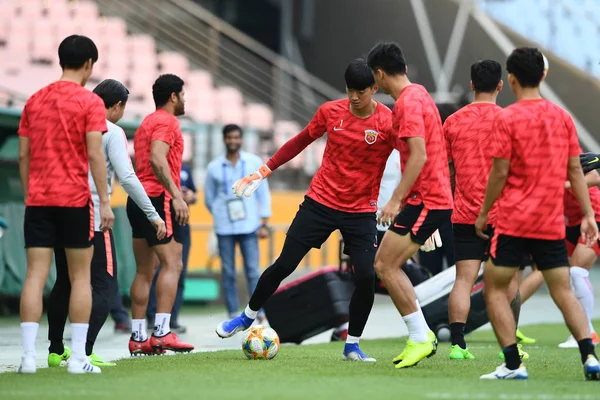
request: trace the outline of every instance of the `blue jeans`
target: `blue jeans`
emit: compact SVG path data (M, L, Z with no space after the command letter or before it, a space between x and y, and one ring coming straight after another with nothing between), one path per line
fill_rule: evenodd
M244 264L244 269L247 280L249 292L251 296L256 286L260 276L259 265L259 257L258 238L256 233L239 235L217 235L218 241L219 252L222 263L222 279L223 291L227 310L230 316L239 312L238 292L236 282L235 257L235 244L239 243L243 258Z
M191 244L191 235L189 227L188 225L183 228L182 241L182 256L183 268L178 283L177 292L171 314L171 326L178 326L178 315L183 303L183 295L187 270L189 255ZM150 321L154 321L157 306L156 289L156 282L162 267L159 266L155 275L152 283L146 315Z

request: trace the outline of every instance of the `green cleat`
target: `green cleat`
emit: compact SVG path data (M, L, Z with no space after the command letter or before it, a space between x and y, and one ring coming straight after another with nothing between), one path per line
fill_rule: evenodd
M528 344L532 344L536 343L536 339L530 338L526 336L518 329L516 330L516 334L517 342L519 343Z
M58 367L61 365L62 361L67 361L70 357L71 353L70 349L66 346L64 346L64 350L62 355L56 354L58 353L50 353L48 356L48 366L51 367Z
M107 362L104 361L98 356L93 352L92 353L89 357L91 364L98 367L107 367L116 366L116 364L115 363Z
M518 349L520 358L523 362L523 360L528 360L529 358L529 354L526 352L522 350L522 345L520 344L517 345ZM499 358L502 360L504 360L504 355L502 351L499 354Z
M470 353L468 349L463 349L458 345L452 345L451 347L451 351L449 357L450 359L457 360L470 360L475 359L475 356Z

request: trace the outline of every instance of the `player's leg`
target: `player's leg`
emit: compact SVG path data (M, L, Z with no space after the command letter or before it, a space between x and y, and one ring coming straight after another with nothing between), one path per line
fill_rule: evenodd
M544 283L544 279L542 273L537 268L532 270L532 271L520 284L521 303L525 303Z
M242 254L244 269L248 287L249 294L252 295L257 285L257 283L260 277L259 262L259 250L258 237L256 233L252 233L244 235L240 235L239 240L240 249ZM261 309L257 316L259 322L265 321L264 313Z
M522 301L520 293L519 283L521 279L523 266L521 265L516 273L513 277L508 287L507 292L507 299L509 302L514 321L515 321L515 326L518 327ZM518 344L517 345L519 356L521 360L529 360L529 354L522 349L522 345L519 339L519 331L517 328L515 332ZM499 354L499 358L504 360L504 353L502 350Z
M472 359L476 358L468 351L464 336L466 323L470 309L471 297L471 291L477 279L482 260L487 259L486 252L487 252L488 242L480 238L476 235L474 225L462 224L453 224L454 236L454 247L456 263L456 279L448 300L448 309L451 334L451 346L450 359Z
M589 324L583 307L576 297L571 287L566 246L564 240L535 240L535 245L532 251L533 259L543 274L551 295L555 303L561 311L568 327L579 346L585 377L590 380L600 380L600 365L595 354L594 345L590 336Z
M48 339L50 342L48 360L48 367L58 367L63 361L67 361L70 356L70 349L64 345L64 330L69 310L69 303L71 287L68 270L66 255L64 248L54 248L56 272L56 279L52 290L48 298L47 306L48 330Z
M277 289L282 281L294 271L311 248L319 248L327 239L333 230L337 229L336 220L337 213L307 197L306 197L290 226L280 255L276 261L261 274L255 289L245 310L238 316L232 319L221 322L216 329L216 334L222 338L228 338L239 332L247 329L257 317L258 312Z
M183 228L182 243L182 262L183 264L181 273L178 282L176 298L173 307L171 319L171 327L178 333L184 333L187 331L186 327L179 324L179 313L183 305L184 297L185 280L187 275L187 271L189 258L189 254L191 246L191 235L189 225Z

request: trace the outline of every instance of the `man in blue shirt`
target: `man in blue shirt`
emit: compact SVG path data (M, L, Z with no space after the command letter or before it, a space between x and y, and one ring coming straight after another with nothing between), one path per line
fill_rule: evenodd
M183 303L183 295L187 270L189 255L191 244L191 234L190 225L186 224L181 227L182 233L182 256L183 268L179 279L177 293L171 314L170 329L177 333L185 333L187 328L179 324L178 319L179 312ZM197 202L197 191L195 186L191 169L188 165L182 164L180 176L180 181L181 191L187 204L192 205ZM157 303L156 296L156 281L161 268L159 267L152 283L147 312L148 326L153 326Z
M235 257L235 245L239 243L244 261L244 268L248 284L249 294L253 293L260 275L259 268L259 258L258 239L269 237L268 220L271 215L271 199L268 186L263 183L257 190L255 196L238 198L233 193L232 186L237 180L258 169L263 165L263 161L256 155L241 151L243 136L242 128L234 124L223 127L223 138L227 153L210 162L207 169L205 192L205 203L213 218L222 266L223 290L227 309L229 316L233 317L239 314L238 294L236 284ZM261 312L258 319L263 319Z

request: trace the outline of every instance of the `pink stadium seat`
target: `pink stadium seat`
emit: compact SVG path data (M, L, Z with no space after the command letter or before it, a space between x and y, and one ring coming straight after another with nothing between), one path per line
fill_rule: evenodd
M45 17L41 17L33 22L33 34L34 38L39 37L49 38L54 40L56 33L56 25L54 21L49 18Z
M200 122L207 123L212 123L216 122L217 116L217 111L215 95L214 91L210 90L192 91L188 89L186 92L186 114Z
M103 31L105 35L109 35L112 41L119 41L127 36L127 27L126 23L123 18L117 17L108 17L101 19L102 23L104 26Z
M105 53L100 56L103 61L107 63L108 66L118 66L119 68L128 67L130 62L129 54L127 50L127 43L122 40L111 40L107 42L107 44L104 49Z
M190 133L186 132L183 132L182 134L184 142L184 149L182 157L183 162L188 162L192 161L193 155L193 150L194 146L193 137Z
M97 41L102 37L104 37L102 33L102 25L98 19L85 18L77 17L75 20L75 33L86 36L92 39L95 43Z
M20 17L30 22L33 22L42 17L44 8L44 4L43 0L29 0L25 1L20 1Z
M11 36L6 48L8 52L3 62L7 64L13 68L21 66L30 61L30 42L28 37Z
M101 75L99 75L103 79L113 79L117 80L122 83L127 85L127 69L123 67L111 68L111 66L107 66L101 70Z
M56 28L56 34L57 42L59 43L67 37L71 35L75 34L76 28L76 24L74 20L70 18L63 20L56 16L49 16L55 24Z
M145 99L149 96L151 96L151 89L153 84L157 77L154 72L137 72L129 75L129 84L128 88L130 92L130 96L137 98L138 97L142 97Z
M217 109L218 115L218 120L225 124L231 124L244 125L244 107L232 105L228 107L221 107Z
M127 103L125 111L126 119L142 119L155 110L154 104L149 102L143 101L145 102L138 101L130 98Z
M268 131L272 128L273 124L273 114L271 109L267 105L263 104L252 103L247 105L245 109L245 125L251 128L254 128L263 131Z
M140 53L132 55L131 60L131 74L142 73L150 73L158 77L158 63L156 53Z
M160 65L160 74L174 74L180 77L185 81L189 72L189 62L186 56L180 53L167 51L168 52L162 52L158 54L158 61Z
M57 44L54 35L49 35L45 36L35 35L33 38L32 55L32 59L36 61L58 62L57 49Z
M64 21L71 18L71 9L68 4L68 1L62 0L52 0L51 6L46 7L46 13L47 17L53 20L58 21Z
M10 19L10 26L9 30L10 40L8 41L17 40L21 40L25 39L29 40L31 33L32 22L25 19L25 18L20 17Z
M156 52L156 44L154 39L151 35L145 34L133 34L135 35L130 35L127 39L129 50L134 56L140 55L155 54Z
M193 70L189 72L188 77L186 81L186 86L187 90L192 91L213 90L213 80L212 76L208 71L200 70Z
M243 96L241 92L237 88L229 86L224 86L217 89L217 101L219 106L222 107L237 106L241 107L243 104Z
M93 20L99 17L98 5L94 2L89 0L79 0L72 3L75 16L77 19L88 20Z

